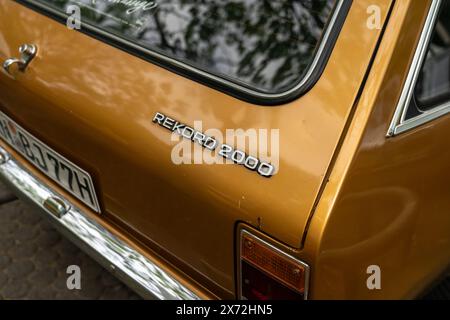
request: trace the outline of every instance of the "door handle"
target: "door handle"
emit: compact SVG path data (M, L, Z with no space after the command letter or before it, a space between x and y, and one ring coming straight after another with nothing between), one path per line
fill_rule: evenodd
M3 64L3 68L6 72L7 73L12 76L13 75L10 69L12 65L17 64L18 70L22 72L24 72L26 69L28 65L36 55L37 51L37 46L36 46L32 44L24 44L19 47L20 58L10 58L6 60Z

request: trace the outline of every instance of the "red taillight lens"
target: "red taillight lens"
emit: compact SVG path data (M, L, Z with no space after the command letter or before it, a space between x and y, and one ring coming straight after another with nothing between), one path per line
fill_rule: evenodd
M245 231L241 232L240 252L241 298L252 300L304 300L306 297L306 291L308 272L308 266L258 238Z

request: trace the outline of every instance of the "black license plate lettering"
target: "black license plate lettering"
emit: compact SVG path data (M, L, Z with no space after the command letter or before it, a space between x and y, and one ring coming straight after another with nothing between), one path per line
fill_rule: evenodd
M44 157L44 152L39 145L33 142L32 145L31 149L33 153L35 159L35 163L46 173L48 173L48 166L46 161L46 157Z
M99 204L93 183L89 174L56 152L34 137L1 112L0 113L0 138L21 154L38 169L84 203L95 211L100 212Z

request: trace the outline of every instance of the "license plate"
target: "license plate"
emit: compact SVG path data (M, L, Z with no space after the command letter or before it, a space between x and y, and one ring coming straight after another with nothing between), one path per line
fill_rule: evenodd
M60 155L45 144L34 137L8 117L4 113L0 112L0 137L9 145L22 155L38 169L54 181L71 194L98 213L100 213L100 209L91 177L88 173L64 157Z

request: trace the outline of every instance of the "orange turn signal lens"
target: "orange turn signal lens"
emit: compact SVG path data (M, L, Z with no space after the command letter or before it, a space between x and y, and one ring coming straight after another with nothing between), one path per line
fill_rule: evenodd
M240 248L241 278L241 294L242 298L263 300L270 299L306 299L307 283L309 270L307 265L266 242L254 236L246 231L242 231L241 236Z

